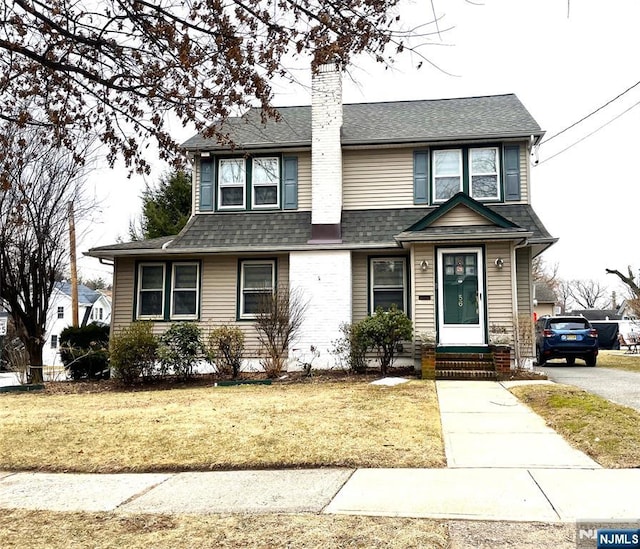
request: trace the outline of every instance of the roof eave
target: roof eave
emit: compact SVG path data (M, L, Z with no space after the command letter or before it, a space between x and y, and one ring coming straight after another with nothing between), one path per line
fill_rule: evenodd
M512 231L492 234L484 233L460 233L438 234L426 234L423 232L403 232L396 235L395 239L399 242L433 242L468 241L503 241L520 240L528 238L532 236L534 232L528 231Z

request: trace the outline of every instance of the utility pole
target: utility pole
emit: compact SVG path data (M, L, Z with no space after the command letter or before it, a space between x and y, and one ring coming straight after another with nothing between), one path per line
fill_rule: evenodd
M73 201L68 201L69 230L70 260L71 282L72 315L72 327L78 327L79 323L78 300L78 286L77 271L76 248L75 221L74 216Z

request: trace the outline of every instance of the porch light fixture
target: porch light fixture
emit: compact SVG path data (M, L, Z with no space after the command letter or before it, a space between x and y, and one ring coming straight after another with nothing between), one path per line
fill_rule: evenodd
M502 269L504 265L504 260L500 257L499 257L495 260L495 264L498 269Z
M426 271L427 270L429 265L427 261L423 259L420 264L421 269L422 271Z

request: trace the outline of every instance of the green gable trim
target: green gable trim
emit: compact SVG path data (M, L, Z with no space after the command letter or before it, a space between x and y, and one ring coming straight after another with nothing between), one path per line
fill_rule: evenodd
M462 205L466 207L492 222L499 227L504 228L519 228L516 224L490 209L483 204L475 200L463 192L459 192L447 201L428 214L409 228L404 232L412 232L421 231L427 228L434 222L449 212L458 205Z

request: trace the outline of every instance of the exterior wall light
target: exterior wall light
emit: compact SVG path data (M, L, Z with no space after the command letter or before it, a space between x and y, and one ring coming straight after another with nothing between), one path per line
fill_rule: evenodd
M504 265L504 260L500 257L499 257L495 260L495 264L498 269L502 269Z
M427 270L429 265L427 261L423 259L420 264L421 269L423 272Z

